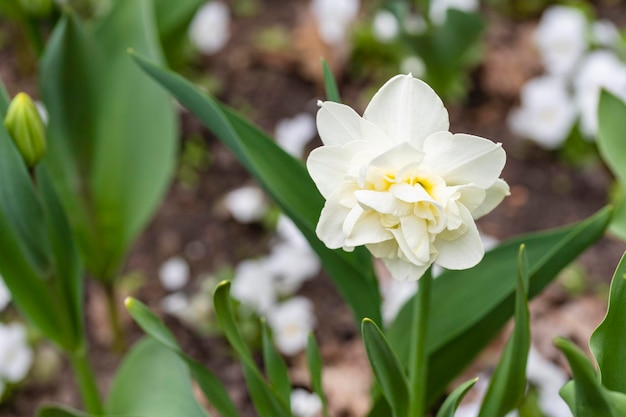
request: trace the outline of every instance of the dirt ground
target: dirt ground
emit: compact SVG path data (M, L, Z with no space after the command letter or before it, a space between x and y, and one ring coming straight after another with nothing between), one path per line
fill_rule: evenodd
M502 143L509 159L502 175L511 186L511 196L498 208L478 223L483 232L502 240L524 233L559 226L584 219L605 205L612 179L609 172L600 164L572 167L553 154L514 137L503 122L516 101L523 82L540 72L541 67L529 41L536 19L514 21L490 12L483 63L472 74L473 85L467 100L450 108L451 130L483 136ZM200 178L195 188L173 181L165 200L147 229L139 239L128 261L126 272L141 271L144 285L133 293L156 311L165 292L157 281L157 269L166 258L186 251L192 241L201 253L190 261L192 276L197 277L267 251L268 233L258 225L242 225L229 218L219 202L226 192L251 181L233 156L186 111L181 109L183 141L199 133L207 147L210 162L199 172ZM257 17L237 19L233 22L233 37L224 51L200 62L198 67L223 82L220 98L237 108L243 109L263 128L271 133L278 120L304 111L314 114L316 100L323 97L323 88L312 76L311 58L295 47L287 54L272 54L255 49L253 39L259 27L281 24L289 30L298 31L307 25L305 1L264 0ZM583 295L573 295L558 281L532 303L533 343L550 359L563 363L550 342L555 335L568 336L583 346L604 314L607 285L626 245L610 237L605 237L576 261L585 278ZM328 279L322 276L306 283L300 292L313 300L318 323L325 323L316 330L324 358L326 387L334 416L362 416L367 410L366 395L370 378L359 336L348 310ZM205 363L222 378L244 416L254 416L238 364L233 362L226 343L219 338L201 336L183 326L175 319L166 316L165 321L174 331L185 351ZM68 365L62 365L58 375L46 384L25 384L7 404L0 405L0 417L33 417L38 406L51 401L79 406L79 399ZM87 320L93 359L102 392L106 392L120 358L108 349L103 296L97 285L90 281L87 287ZM38 96L32 70L20 66L18 47L8 41L0 44L0 74L11 95L23 90ZM362 109L361 92L365 82L340 77L340 88L345 102ZM601 4L600 15L622 24L626 23L626 7ZM294 382L307 385L303 357L290 359ZM129 341L137 340L142 334L121 309ZM472 370L494 363L497 358L495 348L486 352ZM318 138L310 147L319 145Z

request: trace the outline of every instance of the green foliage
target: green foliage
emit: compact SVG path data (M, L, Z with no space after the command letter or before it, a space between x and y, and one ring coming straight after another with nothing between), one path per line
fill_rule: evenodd
M3 255L0 259L0 273L12 294L13 301L24 316L61 347L69 351L79 349L83 343L81 266L64 212L60 207L57 196L51 186L47 171L41 165L33 174L39 186L35 187L26 166L4 126L0 124L0 249Z
M106 413L113 415L131 415L157 417L183 416L188 417L204 417L209 416L198 403L193 394L189 371L179 356L153 339L144 339L137 343L125 357L113 381L106 408Z
M197 10L206 1L202 0L153 0L159 37L167 61L170 66L175 68L182 67L187 61L191 51L188 47L188 26Z
M71 14L63 16L52 34L41 63L40 83L44 101L49 112L50 124L48 129L49 151L45 161L66 210L72 214L72 226L88 270L99 279L109 283L115 278L131 244L143 228L162 197L174 167L177 122L171 100L136 68L125 53L129 46L161 62L151 0L114 0L110 13L88 27Z
M475 378L465 382L457 387L446 399L440 408L436 416L437 417L454 417L454 414L460 403L465 395L473 386L478 380L478 378Z
M329 250L316 236L315 229L324 201L302 163L286 153L265 134L235 112L220 104L174 73L164 70L142 58L134 56L138 63L145 71L178 99L181 103L192 111L235 155L243 165L259 182L300 229L319 256L324 267L342 295L352 309L357 320L367 316L380 323L380 297L369 254L365 248L358 248L352 253L347 253L340 250Z
M326 95L328 101L340 103L341 101L336 81L330 67L325 59L322 59L322 65Z
M273 344L271 332L265 320L263 320L262 325L263 347L263 360L265 365L267 377L271 385L281 400L290 408L291 385L287 367L282 357L278 352Z
M409 383L402 367L396 355L389 345L383 334L373 321L365 318L362 323L362 332L363 340L370 364L374 373L376 380L380 386L385 397L391 406L394 416L401 417L408 415L409 399Z
M516 265L520 243L525 245L530 267L529 271L530 283L528 289L530 298L539 293L561 270L601 236L611 218L611 210L604 209L585 221L563 228L526 235L508 241L486 254L482 262L472 269L460 271L446 271L433 282L428 340L429 368L427 403L431 404L448 384L497 333L513 314L517 272ZM412 301L408 301L387 332L387 338L403 364L408 360L410 347L406 333L412 326Z
M618 198L615 202L616 208L614 217L609 229L612 233L621 239L626 241L626 163L626 147L624 144L626 137L624 133L623 124L626 117L626 104L620 99L608 92L603 90L600 97L598 116L598 122L599 128L597 140L599 152L604 161L608 166L618 182L619 188L621 192L617 193Z
M323 413L324 417L329 417L329 414L327 404L326 397L323 391L322 380L322 360L318 345L313 334L309 334L306 352L307 363L312 387L313 391L318 395L322 402Z
M63 406L46 405L40 408L37 413L37 417L93 417L92 415L84 413L78 410Z
M519 405L526 391L526 367L530 343L530 321L527 296L529 282L528 263L524 245L521 245L519 250L515 308L515 329L506 346L492 377L490 384L480 409L479 417L503 417L510 411Z

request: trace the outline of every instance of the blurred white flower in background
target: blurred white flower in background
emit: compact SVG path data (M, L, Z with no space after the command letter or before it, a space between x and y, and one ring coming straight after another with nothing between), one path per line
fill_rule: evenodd
M323 40L328 44L332 45L340 43L345 40L348 27L355 19L358 13L360 5L360 0L312 0L310 8L317 23L318 30Z
M305 247L310 247L307 240L298 228L293 222L290 218L283 214L281 214L278 219L276 229L277 235L280 240L284 241L296 246Z
M259 221L264 217L268 209L268 204L264 193L258 186L243 186L228 193L224 198L224 203L227 209L235 220L241 223L251 223Z
M615 46L619 44L620 40L620 34L618 28L611 21L605 20L600 20L593 23L591 30L592 34L592 38L594 42L601 46L610 48Z
M556 75L565 75L571 72L587 48L587 22L583 13L577 8L556 5L549 7L543 14L535 33L534 40L547 72Z
M0 312L2 311L7 307L11 300L11 295L2 277L0 275Z
M273 273L268 269L266 257L258 259L251 259L240 262L235 269L234 277L231 286L231 296L256 312L262 314L268 311L276 302L276 293L273 283Z
M272 329L274 341L278 350L285 355L294 355L300 352L307 346L308 336L313 329L315 324L315 318L313 314L313 305L309 299L302 297L295 297L276 305L269 310L266 314L267 322Z
M283 119L278 122L275 129L275 137L278 144L288 153L296 158L302 158L307 143L316 135L315 120L309 113L301 113L291 118Z
M292 390L290 398L291 408L294 417L316 417L322 410L322 404L321 400L317 394L297 387L296 389Z
M430 4L430 10L429 15L432 22L438 25L440 25L444 23L446 19L448 9L455 9L467 12L473 12L478 10L479 5L478 0L432 0Z
M409 75L399 75L388 81L374 96L361 117L348 106L331 102L323 102L317 116L317 126L324 145L312 151L307 162L309 172L326 201L316 229L317 235L329 248L350 250L364 244L374 256L381 258L393 277L398 280L417 279L435 262L447 269L465 269L476 265L482 258L484 251L474 220L494 209L509 192L508 186L499 176L505 164L506 156L500 144L473 135L449 133L448 115L441 100L427 84Z
M522 88L520 99L521 106L510 114L508 120L509 127L516 134L534 141L545 149L555 149L562 145L572 128L577 114L572 98L567 89L566 81L562 78L553 76L541 76L530 80Z
M280 242L272 246L270 255L267 258L267 262L266 266L274 277L273 283L276 291L279 295L286 296L293 294L301 287L304 282L315 277L319 271L320 267L319 257L307 246L296 246L286 242Z
M160 302L161 309L166 313L178 318L184 317L186 313L189 306L189 301L187 297L184 293L180 292L176 292L168 295L162 298Z
M230 12L227 5L218 1L210 1L200 7L190 24L189 29L189 36L193 44L200 52L208 55L213 54L221 50L226 44L230 37Z
M177 291L186 285L189 280L190 270L189 266L185 259L179 256L175 256L165 261L161 266L159 270L159 280L164 288L169 291Z
M597 134L598 126L597 114L600 94L601 89L605 89L623 100L626 100L626 66L611 52L604 50L598 50L588 54L582 62L578 71L574 77L573 83L575 88L576 100L581 116L581 130L587 137L592 138Z
M15 383L20 381L25 378L33 362L33 352L27 342L27 337L26 330L23 325L16 323L4 324L0 323L0 380L10 383Z
M398 20L394 14L388 10L382 9L377 11L373 19L372 28L374 37L380 42L385 43L390 42L398 36L400 28Z
M414 55L410 55L403 58L400 64L400 70L402 73L411 74L417 78L422 77L426 72L426 67L424 61L418 56Z

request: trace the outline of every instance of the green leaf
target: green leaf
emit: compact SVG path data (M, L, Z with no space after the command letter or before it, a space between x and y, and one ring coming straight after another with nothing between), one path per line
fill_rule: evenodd
M465 382L457 387L446 399L440 408L436 416L437 417L454 417L454 414L460 403L465 395L473 386L478 380L478 378L475 378Z
M290 417L290 412L287 407L287 403L282 402L281 398L271 386L264 380L253 359L249 349L243 339L236 323L232 309L230 295L230 282L224 281L217 285L214 295L214 305L219 324L230 344L236 351L241 361L248 389L253 401L255 408L260 416Z
M557 348L563 352L567 359L570 365L574 379L575 395L575 409L573 410L575 417L591 416L598 417L617 417L622 414L615 413L606 389L602 387L590 361L580 349L567 339L557 338L554 342Z
M626 206L624 203L624 195L626 195L626 164L623 163L626 159L626 148L624 144L625 137L623 127L623 122L626 117L626 104L619 98L604 90L602 90L600 97L598 115L598 135L597 139L598 149L602 158L616 178L619 184L621 191L621 198L617 205L615 216L610 226L610 231L622 240L626 240Z
M315 229L324 201L302 163L286 153L264 133L233 111L221 105L176 74L162 69L135 54L136 61L146 72L174 95L183 105L191 110L235 155L243 165L258 181L300 229L319 256L326 270L342 295L354 312L355 318L359 321L364 317L371 317L380 323L380 297L369 253L365 248L358 248L352 253L347 253L340 250L329 250L316 236Z
M513 333L506 346L492 377L480 410L479 417L503 417L510 411L518 406L523 398L526 390L526 367L530 343L530 322L527 295L529 281L528 268L528 261L525 251L525 247L522 243L519 249L518 264L518 274L516 291L515 314L515 327Z
M106 407L106 414L125 415L132 415L148 417L170 417L174 416L197 417L204 417L209 416L198 403L194 396L188 369L178 355L154 340L149 338L142 340L135 345L125 357L113 381Z
M262 323L263 345L263 358L267 376L271 385L277 394L286 405L290 406L291 387L291 383L289 378L288 369L283 359L274 346L270 330L265 320L263 320Z
M72 227L78 238L79 245L89 271L100 280L109 281L115 278L132 242L145 225L163 196L174 167L177 123L172 102L162 90L139 71L126 54L127 47L133 48L157 61L161 60L151 0L122 1L115 0L109 13L87 29L76 18L64 16L55 29L42 59L40 84L46 106L50 113L48 165L66 210L73 214Z
M377 381L381 387L383 393L391 406L394 415L398 417L402 417L407 415L409 403L409 394L408 381L396 355L388 344L383 334L372 320L365 318L362 323L362 334L365 347L369 361Z
M324 393L322 381L322 360L318 345L315 338L314 334L310 333L308 337L306 353L307 363L313 392L315 392L321 400L323 408L323 413L324 417L329 417L326 397Z
M323 71L324 82L327 100L339 103L341 103L341 101L336 81L331 69L326 60L322 58L321 62Z
M529 298L536 295L566 266L600 237L610 220L611 209L604 209L580 223L558 229L525 235L506 242L486 254L482 262L472 269L460 271L446 271L433 282L428 342L429 362L429 381L428 404L432 403L447 385L498 332L513 314L517 271L516 262L520 244L524 243L530 266ZM411 327L411 300L402 309L387 333L387 338L403 364L407 360L409 347L407 343L406 333Z
M158 31L161 39L165 40L169 37L173 36L182 30L186 30L197 9L206 2L203 0L177 0L175 3L170 0L154 0L154 6Z
M214 374L199 363L182 352L173 335L161 321L149 308L139 301L130 297L125 300L125 304L127 309L135 321L147 334L183 359L192 375L200 387L206 397L220 414L223 417L240 417L226 390L220 381Z
M626 367L626 322L626 256L624 254L613 276L611 286L607 313L604 319L591 336L590 345L599 367L602 385L610 390L626 393L626 376L623 371Z

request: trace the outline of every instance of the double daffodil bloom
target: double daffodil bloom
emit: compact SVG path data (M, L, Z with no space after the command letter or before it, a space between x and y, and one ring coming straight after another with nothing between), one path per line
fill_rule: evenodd
M509 192L509 186L499 177L507 159L501 145L477 136L450 133L448 114L437 94L425 83L408 75L398 75L387 82L373 97L362 117L348 106L332 102L321 102L317 117L317 127L324 146L314 149L307 161L307 167L319 190L326 200L316 231L318 236L329 248L350 250L364 244L374 256L381 258L396 280L419 279L433 262L447 269L465 269L474 266L482 259L484 251L474 220L491 211Z

